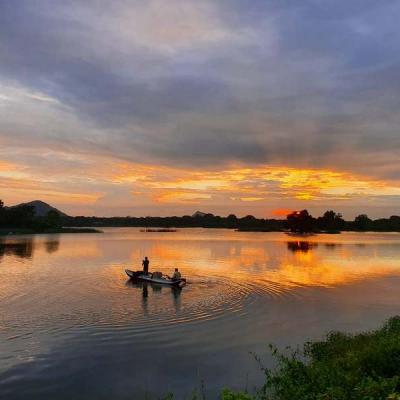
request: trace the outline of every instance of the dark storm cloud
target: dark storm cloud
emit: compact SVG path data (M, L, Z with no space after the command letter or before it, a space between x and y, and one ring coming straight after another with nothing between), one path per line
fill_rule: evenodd
M223 82L202 75L191 76L190 72L179 75L170 74L157 76L154 81L141 80L141 72L136 57L141 59L143 63L150 65L162 64L167 68L168 61L159 55L131 46L132 58L112 49L102 48L102 40L94 38L95 30L91 27L85 27L84 21L74 22L62 15L50 19L45 8L32 3L12 4L5 2L0 6L0 25L1 51L3 58L0 68L3 79L15 80L27 86L47 93L74 107L77 112L90 117L102 126L120 127L133 120L154 119L162 118L165 114L178 111L183 112L195 109L200 111L217 103L225 103L229 101L225 95ZM90 54L90 45L99 46L100 53L104 50L101 63L95 54ZM121 65L126 63L129 70L129 79L121 73ZM82 36L87 42L79 42ZM56 2L51 4L56 7Z
M106 2L14 1L3 0L0 5L0 84L19 87L50 96L69 108L79 121L72 124L60 112L60 127L53 121L51 125L52 142L64 143L67 139L70 146L95 152L107 152L132 161L149 160L175 165L221 164L233 161L247 163L277 163L296 166L326 166L391 177L400 175L400 164L394 160L399 147L399 118L396 112L400 105L400 36L397 26L400 9L399 2L357 1L348 2L326 1L255 1L251 3L237 0L205 3L171 1L165 9L162 2L117 1L110 4ZM48 142L49 134L42 118L41 127L32 133L15 123L14 136L37 143ZM10 112L3 123L1 136L11 139L13 122Z

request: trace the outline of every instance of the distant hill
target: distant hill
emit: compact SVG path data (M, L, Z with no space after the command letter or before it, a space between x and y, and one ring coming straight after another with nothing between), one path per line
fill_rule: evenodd
M44 202L39 200L37 200L30 202L26 203L22 203L15 206L13 207L24 206L32 206L34 207L35 215L40 217L41 216L47 216L48 212L50 211L54 211L61 215L62 216L66 216L68 215L64 213L48 204Z
M194 218L201 217L203 217L207 214L200 211L196 211L192 216Z

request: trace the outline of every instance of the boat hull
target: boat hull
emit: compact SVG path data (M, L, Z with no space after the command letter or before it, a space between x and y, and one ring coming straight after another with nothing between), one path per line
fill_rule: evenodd
M126 269L125 271L128 276L132 279L139 280L145 282L153 283L158 284L165 285L169 286L182 287L186 284L186 280L184 279L175 280L166 278L153 278L151 274L144 274L143 271L133 271Z

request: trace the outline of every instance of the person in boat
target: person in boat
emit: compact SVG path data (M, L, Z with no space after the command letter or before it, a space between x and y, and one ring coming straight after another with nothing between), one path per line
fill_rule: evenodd
M181 274L178 269L179 268L175 268L174 275L173 273L172 280L180 280L181 278Z
M149 264L150 262L147 256L146 256L142 262L143 268L143 272L144 274L148 274L149 268Z

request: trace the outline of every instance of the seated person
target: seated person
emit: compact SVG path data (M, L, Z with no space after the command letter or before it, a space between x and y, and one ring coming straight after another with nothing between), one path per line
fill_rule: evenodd
M177 280L181 279L181 274L178 270L178 268L175 268L174 274L173 274L172 278L173 280Z

